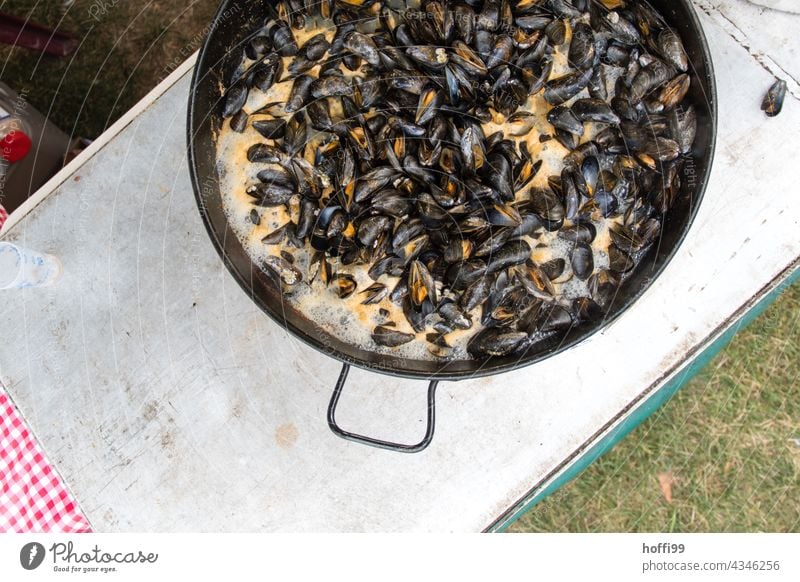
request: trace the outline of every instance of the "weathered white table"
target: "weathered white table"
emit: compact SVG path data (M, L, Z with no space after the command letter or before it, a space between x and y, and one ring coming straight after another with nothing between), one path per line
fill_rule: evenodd
M437 436L428 451L410 457L344 442L328 432L324 413L340 364L300 344L258 310L224 269L200 222L188 178L184 124L191 63L186 63L12 217L2 238L60 255L66 276L55 288L3 293L0 314L0 377L98 531L263 530L341 531L478 530L501 528L517 512L571 475L615 441L679 385L692 362L795 272L800 261L800 211L795 160L799 146L800 15L764 9L743 0L696 0L712 48L719 88L720 133L711 185L687 240L675 259L642 300L605 331L577 347L533 367L490 379L443 384L439 393ZM378 436L412 440L424 429L424 384L354 371L340 406L340 424ZM774 74L788 80L791 93L782 116L769 121L758 108Z

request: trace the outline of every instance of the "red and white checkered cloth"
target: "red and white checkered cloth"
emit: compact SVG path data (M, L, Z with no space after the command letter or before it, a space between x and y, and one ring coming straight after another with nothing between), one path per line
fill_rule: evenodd
M0 532L35 533L78 533L91 531L90 525L60 477L48 462L22 417L8 396L4 388L0 383Z
M7 212L1 204L0 206L0 229L2 229L3 225L8 217L8 213Z

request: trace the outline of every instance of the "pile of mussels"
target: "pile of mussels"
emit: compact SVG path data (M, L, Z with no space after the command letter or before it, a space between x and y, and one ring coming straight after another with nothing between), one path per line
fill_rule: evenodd
M633 0L322 0L289 0L265 5L264 25L252 33L222 99L223 115L237 133L251 126L265 139L248 148L248 161L262 165L257 182L246 187L253 204L250 221L259 224L259 206L292 209L292 219L265 237L264 244L281 245L282 251L266 259L264 269L286 289L316 278L344 298L357 292L356 280L346 268L363 265L375 283L359 291L364 303L376 306L386 298L400 306L413 331L424 332L432 353L446 354L448 332L474 329L467 348L474 357L510 355L583 322L604 316L621 282L661 232L662 219L680 193L680 168L695 139L695 109L681 105L690 86L687 57L680 37L647 2ZM538 141L557 140L564 149L563 170L536 188L531 183L543 163L529 152L529 135L540 116L550 130L539 134ZM534 263L531 243L548 230L571 244L568 257ZM245 107L250 91L268 92L275 83L293 80L289 98L248 113ZM592 246L598 220L611 224L607 268L595 269ZM396 347L416 339L388 321L376 327L371 337L380 346ZM565 300L553 284L573 276L587 282L588 296ZM287 248L309 248L313 255L309 272L303 274ZM543 110L524 109L537 94L545 100ZM483 128L499 119L502 129L487 135ZM558 54L567 55L568 65L553 69Z

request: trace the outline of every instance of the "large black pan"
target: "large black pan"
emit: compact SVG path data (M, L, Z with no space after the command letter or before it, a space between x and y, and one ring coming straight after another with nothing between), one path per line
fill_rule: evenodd
M487 361L463 360L440 362L406 359L378 353L345 342L327 333L284 300L272 282L251 260L229 225L223 210L215 162L216 152L215 134L221 126L221 87L239 61L245 41L251 31L264 21L263 3L250 0L223 0L199 54L192 81L188 112L188 148L191 177L200 211L210 236L224 262L238 283L265 312L294 335L316 349L344 363L328 411L328 421L332 430L341 437L380 447L407 452L421 451L432 440L434 425L434 395L437 382L492 375L533 364L577 344L614 320L639 298L670 261L691 225L705 189L713 156L716 131L716 91L711 58L702 28L689 0L650 0L652 4L681 35L690 59L692 81L688 101L696 106L698 117L698 131L691 162L686 162L680 199L666 216L660 241L621 287L606 317L602 320L579 326L546 344L538 344L524 353L506 358L493 358ZM353 434L338 428L334 419L336 405L351 365L391 375L428 380L428 424L425 438L416 445L400 445Z

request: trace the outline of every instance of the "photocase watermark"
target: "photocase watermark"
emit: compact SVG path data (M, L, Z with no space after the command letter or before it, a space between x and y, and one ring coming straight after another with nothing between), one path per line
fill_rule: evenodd
M89 7L87 10L89 16L98 22L107 14L116 7L120 0L95 0Z
M159 559L159 553L139 551L105 551L96 544L87 551L77 551L72 541L55 543L47 550L41 543L35 542L26 543L21 549L19 558L21 567L27 570L33 570L43 565L46 557L50 557L50 563L54 572L89 573L107 573L119 571L118 565L153 564Z
M387 354L384 354L381 360L370 362L359 362L358 367L367 370L377 372L388 372L404 370L407 366L404 360ZM339 347L343 342L325 333L318 336L321 343L321 353L335 358L341 351Z
M187 258L188 264L193 266L191 270L190 281L192 297L195 306L205 287L205 281L203 271L201 265L203 258L203 246L207 239L204 231L195 231L190 234L190 238L186 247L188 255ZM197 192L197 203L201 212L205 214L207 211L207 204L209 200L213 200L219 192L219 184L217 180L214 176L208 176L198 185Z
M563 487L554 491L549 495L533 506L532 511L542 514L545 514L555 509L556 506L565 501L569 493Z
M24 129L20 120L24 115L25 111L29 106L27 100L29 89L23 88L17 94L17 96L12 105L11 111L6 111L7 115L4 115L0 122L3 122L2 129L4 134L7 135ZM0 167L0 204L2 204L7 180L7 167ZM11 153L10 146L6 145L3 148L3 155L0 159L0 165L9 165L5 158Z
M221 13L218 18L213 21L192 37L187 44L183 46L167 64L164 69L166 75L171 73L193 53L194 53L206 37L220 24L226 21L241 10L241 5L235 4Z
M26 570L33 570L39 567L42 563L45 557L46 553L44 546L37 542L30 542L23 546L20 552L20 565Z
M489 21L481 21L481 29L501 35L506 35L512 37L520 33L527 33L526 29L515 25L511 23L498 20L496 24ZM457 27L473 28L477 28L480 18L471 13L465 13L454 11L448 15L448 19ZM440 16L428 11L422 10L402 10L394 12L400 15L407 21L423 21L430 20L435 23L440 21Z
M690 154L683 157L684 162L682 170L685 182L688 188L695 188L697 184L697 171L694 158Z

